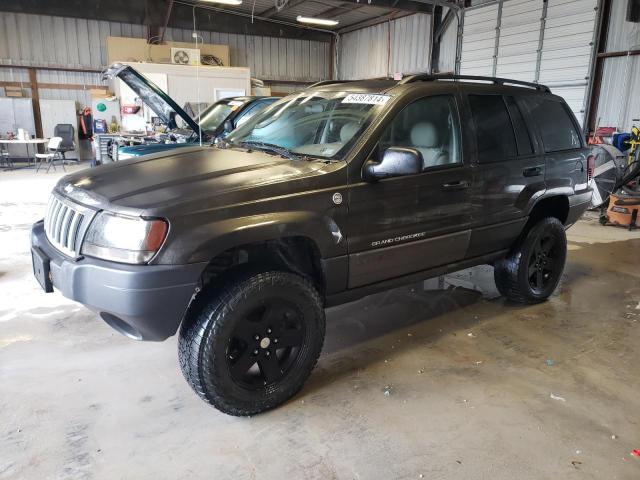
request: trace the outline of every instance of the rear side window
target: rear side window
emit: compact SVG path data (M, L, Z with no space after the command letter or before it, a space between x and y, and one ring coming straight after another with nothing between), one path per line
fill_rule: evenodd
M518 153L520 155L529 155L533 153L532 145L528 130L524 120L522 114L513 97L506 95L505 100L514 129Z
M576 129L567 109L563 103L557 101L538 98L527 98L526 103L530 110L532 116L537 125L540 132L546 153L573 149L581 147L580 135Z
M476 128L478 151L478 163L487 163L503 161L516 156L516 143L512 125L507 108L501 95L469 95L469 101Z

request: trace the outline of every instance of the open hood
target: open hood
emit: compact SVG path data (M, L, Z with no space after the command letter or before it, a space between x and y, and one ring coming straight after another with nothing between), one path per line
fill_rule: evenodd
M147 104L164 123L168 124L172 121L171 114L174 113L184 121L186 125L190 128L197 134L199 134L199 126L183 109L178 106L174 100L148 79L131 67L117 63L114 63L103 73L102 80L111 80L117 78L121 80L139 96L145 104Z

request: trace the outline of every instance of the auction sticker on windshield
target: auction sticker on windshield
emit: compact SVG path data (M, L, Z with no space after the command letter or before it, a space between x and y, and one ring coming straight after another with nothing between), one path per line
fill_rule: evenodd
M388 102L391 97L389 95L373 94L359 93L354 94L349 94L343 99L341 103L359 104L380 105L384 105Z

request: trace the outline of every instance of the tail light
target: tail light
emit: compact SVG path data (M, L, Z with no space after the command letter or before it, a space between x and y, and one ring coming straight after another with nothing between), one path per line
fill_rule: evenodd
M587 177L588 181L592 180L595 168L595 156L590 154L587 158Z

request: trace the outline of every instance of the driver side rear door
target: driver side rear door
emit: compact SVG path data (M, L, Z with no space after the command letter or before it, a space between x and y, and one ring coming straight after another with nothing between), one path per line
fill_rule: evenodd
M417 149L425 159L422 173L384 179L373 183L363 181L361 176L350 185L348 234L349 258L348 288L355 288L423 271L463 259L469 244L471 218L468 192L472 179L471 167L463 161L458 100L454 94L424 96L409 103L386 125L373 155L378 161L389 147L407 147ZM429 163L436 156L438 161Z

